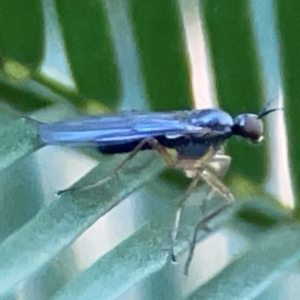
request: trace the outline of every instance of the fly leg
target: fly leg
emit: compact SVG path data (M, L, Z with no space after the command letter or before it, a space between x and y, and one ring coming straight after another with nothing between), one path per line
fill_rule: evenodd
M172 262L176 262L176 257L174 252L174 248L177 237L179 226L182 210L186 201L187 201L189 197L193 192L199 181L201 177L200 178L200 175L194 178L187 189L182 197L179 202L175 213L175 217L171 233L171 239L170 252L169 254L171 258Z
M82 191L91 189L101 185L102 184L113 176L117 176L120 171L127 165L143 147L147 143L162 156L165 161L167 165L173 166L176 164L174 160L170 154L168 152L156 139L152 138L148 138L141 141L125 158L109 175L105 177L94 183L81 187L73 187L63 190L57 192L58 197L59 196L66 192L79 190Z
M204 227L205 227L205 224L218 215L222 212L226 210L231 203L227 202L225 203L217 209L212 212L206 216L198 222L194 229L193 237L191 242L189 250L188 257L185 264L184 269L184 274L187 275L188 275L188 270L193 257L194 252L196 243L197 243L197 235L198 231Z
M204 169L201 173L201 178L210 186L211 190L208 195L208 197L212 197L213 193L216 192L218 193L226 199L226 203L225 203L217 209L207 215L198 222L194 229L193 236L191 241L187 260L186 261L184 269L184 274L187 275L190 264L193 257L194 252L197 241L197 234L200 229L207 229L206 227L207 223L213 218L218 215L234 202L234 198L229 189L223 184L219 178L223 177L230 166L231 158L225 155L221 155L217 154L213 159L207 168ZM214 170L214 173L211 171Z
M214 192L218 193L226 199L230 203L234 201L234 198L229 189L223 183L220 178L224 176L228 169L230 165L231 159L229 156L217 154L212 160L211 162L204 165L203 169L204 169L201 173L201 177L204 182L210 186L211 190L211 191L208 196L211 197Z
M173 262L176 262L176 256L175 258L174 248L178 233L181 215L183 208L189 197L193 192L197 185L200 179L202 179L202 172L203 170L202 165L211 162L215 155L216 155L216 151L212 147L204 156L199 159L195 160L186 161L181 156L177 161L175 166L179 169L183 170L187 176L193 178L188 188L182 197L178 202L173 225L171 232L171 241L170 252L169 254Z
M231 163L231 157L220 153L218 153L213 157L212 161L208 164L208 168L215 174L218 179L221 179L225 175L229 168ZM200 206L200 209L203 215L204 215L206 207L206 203L211 199L215 192L215 189L209 185L209 189L203 201Z

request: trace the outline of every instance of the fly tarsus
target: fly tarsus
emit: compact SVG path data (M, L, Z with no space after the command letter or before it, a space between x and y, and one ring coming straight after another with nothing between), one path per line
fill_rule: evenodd
M221 206L220 207L209 214L201 220L198 223L194 228L193 237L190 243L189 249L188 256L185 263L184 270L184 275L187 276L188 274L189 267L193 258L195 248L197 241L197 235L200 229L205 230L206 230L207 223L212 219L224 211L231 205L232 205L232 202L227 202Z

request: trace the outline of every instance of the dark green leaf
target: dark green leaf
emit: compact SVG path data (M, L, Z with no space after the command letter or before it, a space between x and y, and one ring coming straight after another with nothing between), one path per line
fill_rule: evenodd
M154 110L160 110L189 109L192 105L192 97L190 87L190 77L188 65L186 44L185 46L181 17L177 5L174 5L174 1L168 0L163 2L158 0L152 1L147 0L143 1L133 0L129 0L130 13L135 34L142 71L149 103Z
M282 68L284 84L284 90L286 97L286 106L285 111L287 116L286 120L289 131L288 133L289 149L289 153L293 175L293 179L295 183L294 187L298 197L296 211L297 217L300 218L300 190L298 182L300 181L300 144L298 140L298 136L300 108L300 103L298 100L300 96L298 85L300 78L300 70L299 66L300 60L300 42L298 36L300 29L299 19L300 15L300 3L294 0L289 2L278 0L277 2L277 15L278 27L281 41L280 45L282 57Z
M13 0L0 0L0 18L1 22L0 31L0 52L1 58L9 59L13 59L31 68L36 68L40 63L43 57L44 47L44 30L43 13L41 3L41 1L37 0L23 1Z
M116 107L120 100L121 90L121 86L116 58L116 54L113 47L113 43L107 14L103 1L92 0L87 2L79 0L72 1L64 0L57 0L56 6L61 27L65 43L68 59L79 93L87 98L96 99L111 108Z
M243 112L249 112L258 113L261 109L263 105L263 100L260 71L254 37L251 29L253 17L251 13L248 1L232 0L229 5L227 0L214 1L205 0L201 2L201 11L205 24L207 38L212 58L213 71L216 81L216 86L222 109L226 110L233 115ZM266 167L266 149L262 147L258 147L254 150L245 143L231 141L228 146L229 152L234 158L234 162L229 172L241 174L254 180L259 183L265 175ZM244 157L251 157L251 159L244 159Z

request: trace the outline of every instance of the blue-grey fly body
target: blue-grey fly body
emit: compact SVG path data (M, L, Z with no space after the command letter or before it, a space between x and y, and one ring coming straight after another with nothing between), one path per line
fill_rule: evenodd
M210 188L210 192L206 198L210 198L215 191L226 199L226 203L217 210L204 217L197 225L194 233L187 262L185 268L185 273L187 273L196 242L197 229L204 228L207 222L233 202L234 198L229 189L222 183L221 179L230 166L231 158L223 154L222 148L226 140L233 136L240 136L255 143L261 142L263 135L263 127L262 118L277 109L268 109L267 107L258 114L243 113L233 117L226 112L218 109L206 109L186 111L142 113L128 112L115 115L106 115L82 118L72 121L65 121L50 123L39 123L38 128L40 137L45 144L50 145L91 146L97 147L103 154L129 153L124 161L112 172L116 175L120 169L134 157L137 152L144 150L156 150L169 166L182 170L187 177L192 178L191 183L186 192L179 201L171 234L171 243L170 256L175 262L174 246L177 236L181 211L186 201L200 180L204 181ZM98 184L96 183L82 188L71 188L59 192L59 194L70 191L90 189ZM170 148L176 151L176 157L172 156L169 152Z

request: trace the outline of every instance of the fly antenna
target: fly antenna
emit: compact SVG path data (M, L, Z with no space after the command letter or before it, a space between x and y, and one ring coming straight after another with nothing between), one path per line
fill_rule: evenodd
M273 111L283 110L283 108L277 108L269 109L270 106L272 102L273 102L278 98L274 98L267 102L267 103L263 109L258 113L258 119L261 119L270 113L275 112Z
M270 113L275 112L273 111L283 110L283 108L275 108L273 109L265 110L261 111L258 115L258 119L261 119Z

